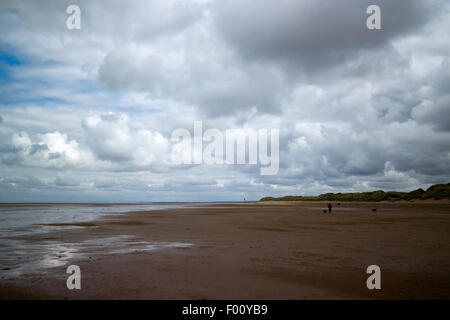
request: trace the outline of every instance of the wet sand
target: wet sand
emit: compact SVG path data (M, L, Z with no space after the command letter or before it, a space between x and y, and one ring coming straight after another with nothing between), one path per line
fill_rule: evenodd
M67 264L36 273L10 279L0 273L0 299L450 299L450 202L443 201L432 203L341 203L340 207L334 204L333 214L323 213L327 203L310 202L288 203L194 205L189 208L134 212L106 217L89 223L76 223L77 228L51 233L28 235L26 241L38 243L49 240L75 244L98 238L105 239L131 239L136 243L155 243L154 249L110 252L97 249L89 251L81 258L67 260ZM81 267L81 290L68 290L66 286L66 269L71 263ZM381 290L368 290L366 286L366 267L376 264L381 268Z

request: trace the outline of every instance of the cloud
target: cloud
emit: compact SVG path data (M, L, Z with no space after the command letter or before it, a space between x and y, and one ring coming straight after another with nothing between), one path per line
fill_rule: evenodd
M65 29L67 0L58 4L48 1L1 2L0 7L0 56L5 72L0 72L0 201L53 201L55 196L72 201L226 200L255 199L268 195L303 194L344 191L369 191L375 189L413 189L450 180L449 84L450 60L448 50L450 19L449 3L440 0L306 1L197 0L188 2L155 0L125 2L116 0L107 2L78 1L82 11L82 30L72 31ZM277 175L261 177L257 166L174 166L170 161L172 131L183 127L192 133L194 120L203 120L204 129L261 129L280 128L280 169ZM382 31L368 31L365 25L368 4L379 4L382 11Z
M101 160L105 160L113 162L128 162L140 167L149 167L160 164L159 162L167 161L168 160L160 157L168 154L168 140L163 135L156 131L154 132L146 128L141 127L140 124L135 125L130 120L128 116L122 113L110 113L90 116L83 120L82 125L87 138L87 143L93 153Z
M129 90L139 92L148 92L152 97L174 99L183 103L193 105L209 116L227 116L254 109L263 112L273 113L280 111L280 102L285 82L283 74L276 68L263 65L248 65L235 60L226 50L214 52L200 50L194 54L188 52L179 57L171 57L172 53L149 53L142 56L132 51L122 50L118 52L110 52L103 61L98 72L98 80L109 88L116 90ZM200 27L198 32L203 32ZM191 35L187 33L186 38Z
M421 123L429 123L435 126L438 130L450 132L450 117L442 117L446 114L450 114L450 95L446 95L438 98L435 102L427 100L422 101L420 104L413 108L412 113L412 118Z
M426 23L436 8L427 1L408 1L404 0L394 1L355 1L349 0L334 2L324 0L314 1L281 1L272 0L263 2L251 0L239 1L235 0L216 1L213 11L219 32L243 56L249 60L263 60L275 62L297 71L315 72L346 61L371 50L376 50L385 45L392 39L408 32L416 30ZM371 32L366 27L366 8L374 3L380 6L382 14L382 32Z
M13 134L11 141L9 152L3 153L1 158L3 163L11 165L19 165L43 167L47 168L69 166L80 165L82 161L82 155L78 143L74 140L68 140L68 136L57 131L37 135L37 141L32 141L27 132L21 132Z

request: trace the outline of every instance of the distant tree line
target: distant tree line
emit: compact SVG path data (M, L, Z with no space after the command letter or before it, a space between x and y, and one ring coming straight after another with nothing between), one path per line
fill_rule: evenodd
M435 200L450 199L450 183L445 184L437 184L430 187L425 191L423 189L419 189L409 192L404 192L390 191L386 192L381 190L371 192L351 193L327 193L316 196L299 196L269 197L264 197L259 201L389 201L408 200L406 201L415 200Z

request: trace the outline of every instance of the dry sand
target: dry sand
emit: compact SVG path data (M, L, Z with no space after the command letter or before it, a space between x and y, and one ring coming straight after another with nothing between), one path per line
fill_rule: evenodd
M83 228L29 237L28 241L54 240L74 243L98 237L129 235L139 240L153 242L179 242L193 245L189 247L160 248L152 251L110 254L92 253L85 259L69 262L80 266L82 275L82 289L69 291L66 287L66 266L53 268L44 273L17 279L0 281L0 299L40 298L73 299L450 299L450 202L435 203L343 203L339 206L335 205L332 214L322 213L327 204L317 202L208 205L196 205L190 208L130 213L108 217L91 223L77 224ZM381 290L366 289L366 268L373 264L381 266Z

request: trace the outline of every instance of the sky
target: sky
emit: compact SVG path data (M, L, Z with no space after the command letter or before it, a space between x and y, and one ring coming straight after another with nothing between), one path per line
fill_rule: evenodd
M313 195L329 192L346 192L382 190L408 191L450 181L450 2L442 0L206 0L98 1L94 0L46 1L5 0L0 2L0 202L128 202L151 201L226 201L257 200L264 196ZM273 175L261 175L259 164L223 165L175 165L171 162L172 132L182 127L193 133L194 121L202 121L204 128L259 130L279 129L279 171ZM73 3L81 9L81 29L68 30L66 9ZM381 10L381 30L367 30L368 5L378 5Z

